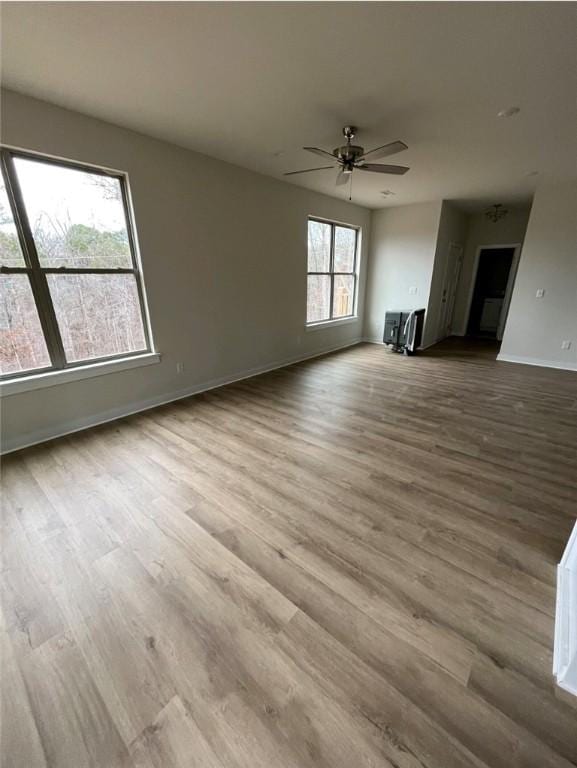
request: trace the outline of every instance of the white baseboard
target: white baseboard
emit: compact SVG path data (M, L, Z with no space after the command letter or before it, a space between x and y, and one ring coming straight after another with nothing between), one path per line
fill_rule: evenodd
M574 528L557 571L557 592L555 626L554 667L553 672L559 686L577 697L577 523Z
M139 401L82 418L73 420L56 427L52 426L29 433L25 435L4 441L0 456L53 439L64 436L144 411L200 393L310 359L323 356L339 350L359 344L362 340L358 338L345 344L337 345L308 355L289 358L249 369L227 376L211 380L165 394Z
M497 357L497 361L507 362L521 364L551 368L572 371L577 371L577 363L553 361L530 357L517 356L500 353Z

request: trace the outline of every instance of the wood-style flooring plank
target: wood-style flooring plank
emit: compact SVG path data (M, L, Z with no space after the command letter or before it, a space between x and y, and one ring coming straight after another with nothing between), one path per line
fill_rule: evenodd
M572 373L495 362L495 348L450 340L414 358L398 357L377 345L361 345L238 383L4 457L2 466L1 673L0 768L494 768L568 768L577 766L577 705L555 689L551 672L557 563L574 522L577 498L577 377Z

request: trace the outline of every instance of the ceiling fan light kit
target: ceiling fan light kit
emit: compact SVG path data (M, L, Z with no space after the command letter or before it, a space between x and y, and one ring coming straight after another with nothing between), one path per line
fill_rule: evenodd
M329 151L316 147L302 147L307 151L320 156L326 161L330 158L333 164L320 167L288 172L283 175L290 176L335 168L339 169L336 181L336 185L341 185L352 179L353 170L375 173L397 175L403 175L410 169L405 166L379 164L366 161L387 157L409 148L404 142L398 140L365 152L363 146L351 144L358 130L353 126L344 126L343 131L346 140L346 144Z
M494 204L489 208L485 211L485 215L488 219L494 223L496 223L507 215L509 211L501 204Z

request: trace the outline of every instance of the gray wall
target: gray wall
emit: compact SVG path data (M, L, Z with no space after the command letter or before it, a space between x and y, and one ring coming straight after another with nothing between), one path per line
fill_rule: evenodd
M553 366L577 370L577 182L554 186L544 186L539 188L534 199L512 298L499 359ZM571 341L571 349L563 350L560 343L565 340ZM542 298L536 298L536 291L541 288L546 292Z
M366 209L296 187L10 91L2 93L2 141L10 145L125 171L129 177L154 337L162 358L162 363L2 398L2 433L5 449L54 435L195 390L255 370L352 343L361 338L370 214ZM305 332L306 294L306 222L309 214L358 225L363 228L358 321L329 329ZM176 375L176 361L184 362L184 373Z
M442 294L445 281L450 245L454 243L464 246L468 223L468 218L464 213L448 201L443 201L437 236L433 269L422 343L423 348L429 346L441 340L438 332L442 307Z
M468 319L468 312L470 300L472 295L476 254L481 246L523 243L530 211L530 206L511 209L507 216L495 223L490 221L482 211L468 216L467 234L462 269L458 286L453 317L453 327L455 335L465 335Z
M386 311L392 309L409 309L426 308L428 304L441 211L441 201L437 202L396 207L373 212L372 219L370 259L365 316L365 338L372 341L382 341L384 316Z

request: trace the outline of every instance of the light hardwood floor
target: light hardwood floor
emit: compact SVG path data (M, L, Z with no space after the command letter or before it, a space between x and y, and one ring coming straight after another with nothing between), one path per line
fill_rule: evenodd
M482 347L472 353L451 342L415 359L395 356L379 346L363 345L236 384L6 457L3 463L2 600L2 768L458 768L566 768L577 765L577 708L557 696L551 675L556 566L576 515L577 375L566 372L495 363Z

